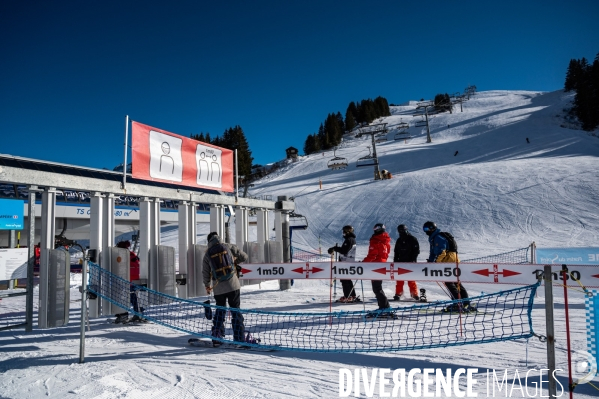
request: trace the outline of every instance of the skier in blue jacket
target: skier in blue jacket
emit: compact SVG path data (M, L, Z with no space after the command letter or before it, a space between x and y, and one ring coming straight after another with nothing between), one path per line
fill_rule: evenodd
M442 235L440 230L433 221L427 221L423 226L423 230L428 236L430 247L429 257L426 262L447 263L459 263L458 252L450 250L447 238ZM467 292L462 283L444 282L448 289L453 300L463 299L461 305L458 303L453 304L446 309L446 311L475 311L476 309L470 305L469 297Z

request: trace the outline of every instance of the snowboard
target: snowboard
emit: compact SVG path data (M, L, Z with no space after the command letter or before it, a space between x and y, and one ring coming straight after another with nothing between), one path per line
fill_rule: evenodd
M245 346L236 344L228 343L223 343L217 346L214 345L211 339L207 338L192 338L188 339L189 346L197 347L225 349L242 350L256 351L265 352L270 352L278 350L272 347L250 346Z

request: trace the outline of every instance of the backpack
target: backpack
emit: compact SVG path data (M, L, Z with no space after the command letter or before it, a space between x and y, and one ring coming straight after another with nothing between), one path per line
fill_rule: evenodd
M236 268L229 252L225 246L221 243L218 243L208 249L207 253L209 257L210 264L214 278L218 281L226 281L230 279L236 271Z
M447 240L448 244L447 252L453 252L458 253L458 249L457 244L454 237L453 237L451 233L447 232L440 232L439 235L443 237Z

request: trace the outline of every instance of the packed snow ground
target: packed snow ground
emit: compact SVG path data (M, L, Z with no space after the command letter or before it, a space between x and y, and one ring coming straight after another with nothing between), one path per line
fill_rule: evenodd
M599 218L596 202L599 188L599 140L583 132L560 127L564 108L568 107L572 96L559 92L484 91L453 112L434 116L431 122L432 144L426 144L426 129L409 128L415 138L408 143L393 141L394 132L389 133L390 141L377 145L382 169L388 169L394 176L391 180L373 181L372 168L355 168L355 159L368 154L369 139L347 139L340 145L336 155L348 158L350 165L347 170L331 171L325 167L333 152L309 155L267 177L253 188L252 195L287 195L295 198L297 213L308 216L309 230L294 233L294 246L309 250L325 249L341 241L341 226L352 223L358 235L358 258L365 256L373 223L384 222L395 239L397 223L405 223L421 243L420 262L425 260L429 247L420 226L430 219L457 238L462 259L495 254L528 246L534 240L538 247L597 246ZM329 354L286 352L264 353L187 347L185 334L152 324L137 326L114 326L103 318L92 320L86 335L86 362L78 365L79 351L80 275L71 276L71 321L67 327L25 333L21 330L0 331L0 397L13 398L249 398L326 398L339 397L339 368L479 368L480 397L484 397L485 369L509 370L510 380L517 368L521 376L531 369L546 368L546 347L538 339L427 350L377 354ZM242 307L286 311L328 311L329 282L296 280L291 291L279 291L277 281L242 288ZM567 387L564 299L562 287L555 286L556 345L560 382ZM587 351L583 294L570 290L570 317L573 351ZM533 312L533 327L538 334L545 334L544 294L540 289ZM22 297L0 300L0 318L7 318L25 309ZM412 121L413 106L392 108L393 116L383 119L391 125ZM468 285L470 295L511 288L503 285ZM577 398L599 397L599 391L587 384L575 388ZM436 284L425 283L430 301L446 297ZM170 229L162 234L162 244L177 246L177 231ZM367 310L376 308L368 280L363 284ZM209 227L200 226L197 242L203 243ZM355 309L363 305L335 305L335 309ZM384 283L388 296L393 295L394 283ZM510 397L523 397L517 386ZM529 393L535 387L528 381ZM495 397L510 396L496 392Z

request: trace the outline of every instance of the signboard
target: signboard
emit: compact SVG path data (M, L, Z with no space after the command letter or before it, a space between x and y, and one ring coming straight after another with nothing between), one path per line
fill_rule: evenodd
M535 284L543 271L543 265L517 264L460 263L458 267L455 263L380 263L346 262L300 262L296 263L280 263L242 264L243 279L328 279L332 278L344 279L406 281L457 282L458 278L462 283L481 283L523 285ZM568 268L570 273L567 277L566 285L579 286L577 280L582 281L586 287L599 287L599 266L585 265L576 265ZM563 284L563 278L561 272L561 265L557 265L553 270L553 280Z
M0 230L22 230L24 227L24 200L0 199Z
M0 249L0 280L7 280L27 277L27 272L28 248L9 248L7 249Z
M536 260L537 264L558 264L577 265L575 264L586 265L599 264L599 248L593 247L582 247L578 248L536 248Z
M201 142L136 122L132 122L132 176L139 179L156 181L160 181L192 187L214 189L229 192L234 192L233 178L233 151Z

